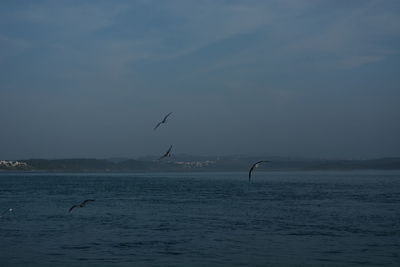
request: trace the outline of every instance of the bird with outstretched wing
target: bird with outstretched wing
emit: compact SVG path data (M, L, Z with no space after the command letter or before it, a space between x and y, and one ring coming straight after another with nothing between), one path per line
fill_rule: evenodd
M253 164L250 169L248 175L248 180L250 183L252 173L254 169L258 167L260 163L266 162L266 163L271 161L262 160L260 161L259 161Z
M166 151L164 155L159 158L159 160L161 160L166 157L170 157L171 155L172 144L167 151Z
M169 113L155 126L153 130L156 130L160 125L165 123L167 122L167 118L173 113L171 112Z
M88 202L92 202L96 200L93 199L86 199L88 200L84 200L82 203L74 205L69 209L69 213L70 212L75 208L79 207L81 208L85 207L85 206Z

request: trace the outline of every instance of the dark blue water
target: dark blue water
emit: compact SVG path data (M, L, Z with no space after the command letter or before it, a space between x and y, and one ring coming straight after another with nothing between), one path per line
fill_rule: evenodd
M0 174L0 212L9 208L15 209L0 218L0 266L247 266L299 266L303 265L326 266L350 266L367 265L400 266L400 172L303 172L277 173L254 172L252 185L248 187L246 173L128 174ZM69 207L89 197L97 200L68 214Z

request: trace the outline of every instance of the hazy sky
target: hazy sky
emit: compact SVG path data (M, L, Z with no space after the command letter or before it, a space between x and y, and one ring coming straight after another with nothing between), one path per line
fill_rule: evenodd
M280 0L270 1L203 0L73 1L8 1L0 2L0 159L87 157L132 157L162 154L173 143L173 153L208 155L240 154L339 158L366 158L386 156L400 156L400 0L367 1ZM169 111L173 112L169 123L153 132L154 125Z

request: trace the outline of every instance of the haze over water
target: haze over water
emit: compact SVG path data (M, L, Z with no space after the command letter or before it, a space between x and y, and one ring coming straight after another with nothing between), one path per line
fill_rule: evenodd
M329 172L255 172L252 183L248 187L246 173L75 174L0 173L0 209L14 208L0 220L0 266L244 266L292 266L296 265L333 266L398 266L400 262L400 193L400 171ZM93 202L68 214L69 208L87 198L97 199Z

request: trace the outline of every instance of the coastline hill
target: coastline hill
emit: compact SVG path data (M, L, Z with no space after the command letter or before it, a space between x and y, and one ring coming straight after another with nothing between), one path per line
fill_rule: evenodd
M319 170L400 170L400 157L359 160L339 160L307 159L276 157L258 157L236 156L214 157L183 155L176 155L168 161L157 161L154 157L150 157L135 159L78 159L44 159L12 160L0 160L0 171L40 171L63 172L173 172L196 171L246 171L252 163L262 158L272 161L272 163L260 165L259 170L280 171Z

